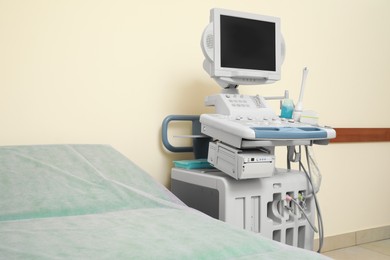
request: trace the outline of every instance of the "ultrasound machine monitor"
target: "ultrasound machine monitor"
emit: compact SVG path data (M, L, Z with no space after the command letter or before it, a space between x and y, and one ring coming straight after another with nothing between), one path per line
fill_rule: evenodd
M204 31L202 37L202 49L205 56L205 60L203 66L207 73L219 83L223 88L236 87L239 85L252 85L269 83L273 83L281 78L281 66L284 56L284 43L280 29L280 18L221 9L212 9L210 15L210 22Z

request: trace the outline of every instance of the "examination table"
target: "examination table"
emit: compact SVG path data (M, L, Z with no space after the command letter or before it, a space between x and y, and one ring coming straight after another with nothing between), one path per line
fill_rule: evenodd
M0 147L0 259L237 259L327 259L325 257L313 252L288 246L262 237L257 234L242 230L207 216L185 205L163 186L112 147L103 145L39 145L35 146L12 146Z

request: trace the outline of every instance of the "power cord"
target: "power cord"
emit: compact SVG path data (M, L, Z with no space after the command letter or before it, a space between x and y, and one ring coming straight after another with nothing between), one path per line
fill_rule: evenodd
M302 162L301 149L300 145L298 151L296 151L295 146L291 146L287 147L287 167L290 171L291 167L291 162L299 162L299 170L304 172L310 184L311 192L305 196L306 198L313 197L314 199L317 214L318 230L311 222L308 217L304 210L298 202L289 195L286 196L286 199L292 201L296 205L297 205L299 209L307 220L309 224L314 231L319 234L319 247L317 251L319 254L323 246L324 236L324 232L323 221L321 212L318 200L316 194L318 192L318 188L316 191L313 184L309 156L308 146L305 144L306 162L307 160L308 172ZM292 210L288 206L287 209Z
M312 190L312 194L314 198L317 214L318 225L319 241L319 248L316 252L320 253L323 246L324 234L323 221L321 211L319 205L319 204L314 188L311 177L310 167L309 163L308 154L308 148L309 147L305 146L306 157L307 159L309 170L309 174L306 170L301 160L299 162L300 167L302 168L310 184Z

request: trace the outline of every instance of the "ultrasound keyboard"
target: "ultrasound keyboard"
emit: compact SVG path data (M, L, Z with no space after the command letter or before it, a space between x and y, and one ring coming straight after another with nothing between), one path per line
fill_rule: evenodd
M335 138L336 134L335 130L331 128L309 125L277 117L271 118L260 118L240 116L230 116L218 114L202 114L200 118L202 133L229 144L240 148L242 140L251 140L255 141L264 140L322 140Z

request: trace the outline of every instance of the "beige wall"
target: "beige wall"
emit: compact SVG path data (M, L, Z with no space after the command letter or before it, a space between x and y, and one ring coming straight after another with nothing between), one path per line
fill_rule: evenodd
M321 123L338 127L390 127L389 105L390 89L390 35L388 31L390 27L390 2L386 0L333 0L325 1L315 0L185 1L181 0L153 1L88 0L23 0L0 0L0 114L1 126L0 145L71 143L103 143L112 145L164 184L168 185L171 160L191 157L167 153L161 146L160 128L163 118L170 114L197 114L213 111L203 106L204 96L220 91L216 85L202 69L203 56L199 46L201 34L209 19L209 8L216 7L246 11L281 17L283 34L286 42L287 54L282 71L282 80L276 84L258 87L241 87L241 92L246 94L279 95L287 88L294 99L298 96L302 68L307 65L310 69L304 107L319 111ZM390 208L387 197L390 180L390 143L362 144L338 144L316 147L316 155L324 176L320 196L327 236L390 224Z

